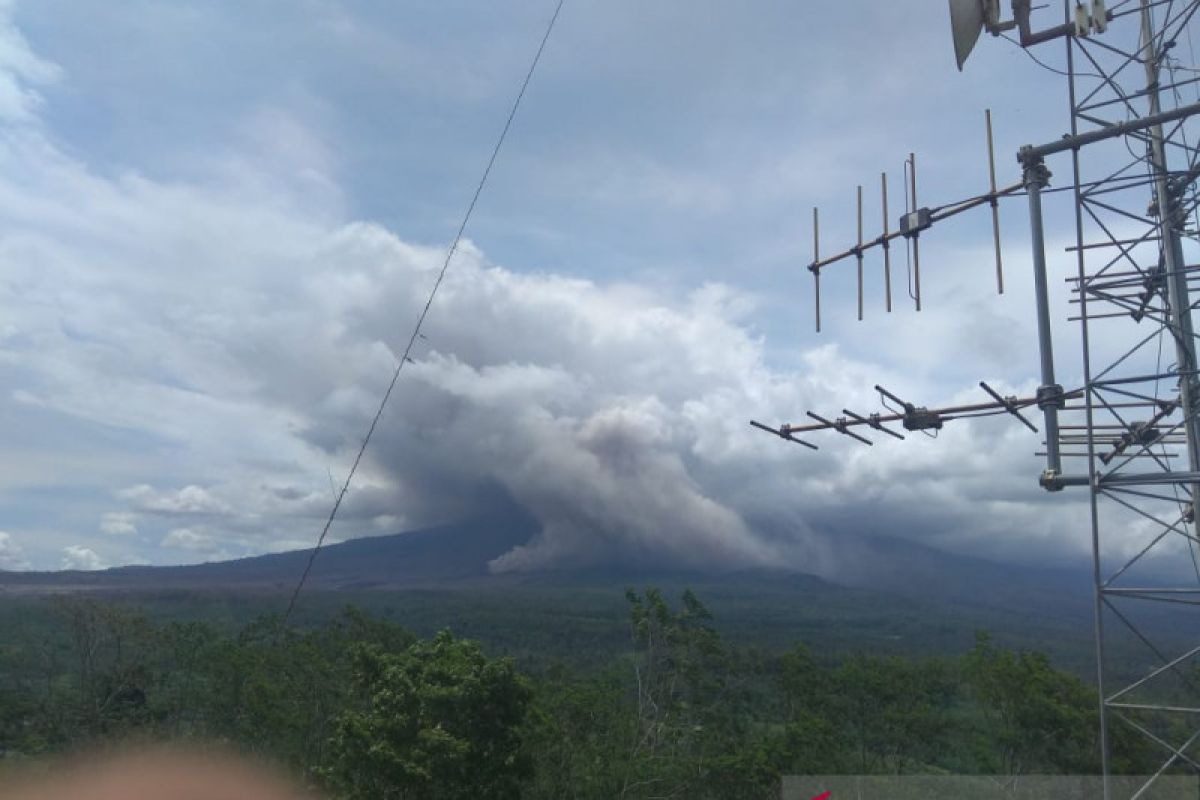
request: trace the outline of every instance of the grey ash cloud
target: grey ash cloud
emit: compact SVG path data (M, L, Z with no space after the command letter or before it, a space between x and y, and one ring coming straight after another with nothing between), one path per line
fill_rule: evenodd
M877 381L930 403L971 398L981 376L1007 391L1028 390L1029 318L1016 277L1007 305L993 306L966 271L930 273L928 313L900 313L856 332L838 328L823 342L808 334L807 298L795 280L809 245L792 232L801 200L849 174L809 144L744 170L740 161L691 180L647 155L612 153L590 139L583 151L513 152L513 166L557 204L582 204L548 234L517 214L480 222L479 246L463 246L332 535L334 540L522 509L539 522L539 535L493 562L496 570L520 571L618 561L724 569L771 565L825 573L839 569L839 537L849 532L891 535L1003 559L1080 558L1086 551L1078 503L1050 503L1036 490L1035 440L1002 420L969 421L948 429L939 440L882 441L871 450L828 438L814 455L751 430L747 420L796 421L806 409L872 408ZM0 521L0 565L93 567L138 561L171 563L304 547L315 539L440 264L443 248L360 220L343 140L313 121L329 110L316 99L261 93L239 109L229 141L207 142L180 167L161 153L154 170L94 159L68 144L45 110L47 93L73 76L35 54L0 3L0 386L0 415L13 432L0 479L9 514ZM633 270L604 264L611 251L569 235L592 212L604 219L621 197L654 263ZM719 212L745 226L769 204L781 234L738 228L705 260L701 244ZM388 186L411 206L448 211L431 184ZM555 258L511 256L516 238L561 242ZM782 88L761 86L737 113L758 112ZM950 247L943 263L985 263L978 252ZM813 101L829 107L840 95L837 85L813 85ZM738 132L742 153L758 152L761 129ZM690 100L708 122L706 83ZM563 74L577 81L589 65L571 60ZM745 265L780 264L769 280ZM499 185L496 196L510 203L522 192ZM730 150L711 140L690 155ZM667 231L676 253L647 237ZM437 160L458 165L460 153L441 152ZM796 52L792 33L774 45ZM862 151L857 139L831 152Z

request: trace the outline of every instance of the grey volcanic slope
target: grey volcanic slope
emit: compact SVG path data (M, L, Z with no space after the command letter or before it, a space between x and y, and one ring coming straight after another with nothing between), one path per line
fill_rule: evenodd
M399 534L361 538L325 546L318 554L307 586L316 589L382 589L439 586L488 576L487 562L526 542L537 529L531 520L517 519L478 520ZM20 593L93 589L135 590L142 589L219 589L242 588L280 589L296 584L310 555L309 549L198 565L162 567L133 566L97 571L25 572L0 572L0 592Z
M931 619L963 608L1010 620L1005 627L1055 620L1082 626L1092 615L1092 596L1087 571L1022 567L951 554L891 537L860 535L838 537L844 567L838 574L819 577L788 570L756 570L707 574L674 570L660 564L615 563L591 568L523 575L490 575L487 563L527 541L539 530L536 521L516 511L509 515L384 536L361 538L326 546L318 555L307 585L312 591L400 590L417 589L508 591L539 586L569 589L655 585L694 585L748 599L760 588L792 597L797 602L823 607L835 598L850 598L883 611L917 603ZM288 592L298 581L311 552L304 550L198 565L163 567L124 567L95 572L0 572L0 596L81 591L147 592L164 590ZM1164 618L1160 623L1167 628L1175 623Z
M839 652L865 647L891 652L960 652L969 646L974 630L989 629L1015 645L1049 648L1084 673L1090 654L1092 600L1086 571L1021 567L950 554L893 538L864 535L840 537L846 568L824 578L786 570L756 570L702 574L651 564L618 563L586 569L518 575L490 575L487 563L530 539L539 528L531 518L509 516L327 545L318 555L307 588L325 604L395 605L408 609L404 624L450 626L460 633L485 639L511 627L514 615L538 630L528 633L552 651L557 637L607 632L609 644L626 641L624 588L657 585L672 596L686 587L694 588L735 635L757 643L812 641ZM292 591L310 555L307 550L198 565L171 567L125 567L96 572L0 572L0 598L79 592L138 594L149 602L166 595L184 599L192 610L212 600L240 594L247 602ZM1181 621L1167 614L1141 621L1157 632L1177 638Z
M486 582L504 586L513 583L638 584L661 579L697 579L705 583L787 582L804 576L810 583L851 587L887 596L993 606L1011 610L1067 610L1075 614L1090 613L1090 584L1085 571L1017 567L948 553L898 539L869 535L841 536L838 541L844 556L839 574L816 578L791 569L707 574L682 572L659 564L612 563L583 570L576 569L507 578L490 575L487 563L530 539L539 530L535 520L516 512L502 517L478 519L406 533L360 538L325 546L318 554L307 586L320 590L427 588ZM99 571L0 572L0 592L97 590L290 588L300 577L311 551L301 550L226 561L184 566L128 566Z

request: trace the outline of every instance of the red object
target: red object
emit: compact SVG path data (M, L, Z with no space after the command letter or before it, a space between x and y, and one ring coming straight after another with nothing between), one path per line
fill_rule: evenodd
M822 794L811 799L814 800L829 800L832 796L832 791L827 791Z

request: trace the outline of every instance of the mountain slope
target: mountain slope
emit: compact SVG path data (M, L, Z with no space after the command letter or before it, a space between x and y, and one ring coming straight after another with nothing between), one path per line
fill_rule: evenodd
M527 540L536 531L530 519L507 519L469 522L392 535L361 538L325 546L318 554L307 585L314 589L352 589L433 586L488 576L487 563ZM212 589L245 588L280 589L296 583L312 551L304 550L196 565L163 567L135 566L98 571L26 572L0 572L0 591L25 591L77 589Z
M703 573L629 564L531 574L490 574L487 563L527 541L538 531L534 519L513 516L330 544L319 553L308 582L304 610L312 619L350 603L389 614L420 633L450 627L460 634L531 652L590 651L623 647L627 641L625 587L659 586L669 598L692 588L712 610L731 639L780 649L801 641L828 652L960 653L970 646L977 630L990 630L1009 645L1047 650L1084 675L1092 657L1092 591L1087 570L1025 568L950 554L898 539L865 535L840 537L843 569L822 577L782 569ZM297 551L208 564L172 567L126 567L97 572L0 573L0 598L9 597L11 614L26 606L17 598L85 591L137 596L137 603L174 610L183 619L232 613L223 606L233 598L246 617L280 608L306 565L310 551ZM1178 638L1179 621L1165 613L1143 622L1163 635ZM1143 666L1144 653L1133 643L1119 644L1131 664Z
M406 533L356 539L323 547L306 584L310 591L433 589L507 590L520 586L566 590L647 585L708 587L708 592L749 599L762 590L821 607L854 594L854 605L878 605L880 613L916 605L931 617L945 617L965 608L1007 620L1014 628L1033 620L1084 625L1093 612L1090 576L1085 570L1022 567L951 554L892 537L862 535L838 537L842 566L836 574L817 577L786 569L730 572L686 572L654 566L632 567L627 564L532 574L492 575L487 563L530 539L537 531L537 521L518 513L502 518L476 520ZM0 572L0 595L57 593L67 591L290 591L303 571L311 552L304 550L198 565L163 567L124 567L94 572Z
M497 590L515 587L620 588L628 585L707 586L710 590L748 598L759 588L821 606L853 589L856 604L877 603L881 612L901 601L918 604L935 617L966 607L1012 620L1013 626L1030 615L1082 624L1092 613L1090 580L1084 570L1042 569L1001 564L947 553L899 539L865 535L839 537L843 568L836 574L819 577L782 569L733 572L683 572L652 566L614 565L589 569L514 575L492 575L487 563L529 540L537 531L536 521L518 513L502 518L471 521L412 532L357 539L325 546L319 553L306 585L310 591L333 591L467 588ZM311 552L304 550L199 565L164 567L126 567L94 572L0 572L0 595L56 593L67 591L288 591L297 583Z

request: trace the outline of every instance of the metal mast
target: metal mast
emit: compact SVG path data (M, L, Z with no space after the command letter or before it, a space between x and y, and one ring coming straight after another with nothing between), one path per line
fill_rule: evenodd
M1115 9L1112 34L1100 38L1070 37L1066 40L1071 122L1071 161L1075 207L1075 275L1071 282L1083 346L1084 405L1067 413L1084 419L1063 442L1085 458L1094 554L1097 666L1105 798L1112 797L1113 741L1119 727L1148 743L1162 758L1154 777L1182 767L1200 771L1200 671L1195 668L1199 647L1169 650L1157 606L1191 610L1173 617L1200 644L1200 566L1190 574L1177 562L1196 559L1200 464L1196 359L1190 290L1200 268L1186 261L1182 239L1197 237L1187 224L1194 211L1198 158L1191 122L1197 106L1182 103L1185 94L1197 97L1195 64L1177 68L1170 51L1187 42L1188 29L1200 3L1143 0ZM1114 664L1113 639L1138 641L1148 658L1139 675ZM1123 130L1120 138L1098 139L1116 126ZM1040 156L1033 147L1022 151L1023 161Z
M820 330L819 273L852 257L857 261L860 318L864 252L881 247L887 275L889 244L903 237L916 259L918 237L944 219L986 203L995 209L999 200L1025 193L1029 210L1041 384L1034 398L1003 397L981 383L991 402L947 408L917 407L876 386L891 413L856 414L848 409L833 419L809 412L813 424L756 427L809 448L817 446L798 436L830 430L867 445L872 431L904 438L887 424L901 424L906 431L935 431L950 421L990 410L1009 413L1033 429L1021 412L1037 407L1042 415L1046 462L1038 481L1048 492L1088 492L1093 563L1099 728L1105 800L1116 798L1114 742L1139 745L1160 756L1156 771L1128 797L1142 798L1161 775L1182 770L1200 772L1200 439L1200 389L1191 290L1200 280L1200 217L1197 213L1200 164L1200 74L1189 36L1200 0L1064 1L1062 23L1035 33L1030 0L1012 0L1013 21L1000 22L999 0L949 0L960 70L980 32L1018 31L1021 47L1033 48L1064 40L1071 133L1044 144L1020 148L1020 181L998 192L993 174L990 193L935 209L915 208L915 159L910 157L914 200L896 230L864 243L860 229L858 244L822 260L814 226L814 276ZM1060 267L1071 267L1069 320L1080 324L1081 364L1066 371L1077 384L1066 390L1056 382L1049 285ZM1074 237L1068 261L1047 259L1043 196L1060 190L1072 193ZM1071 180L1055 187L1051 167ZM1132 665L1126 656L1134 646L1142 656Z

